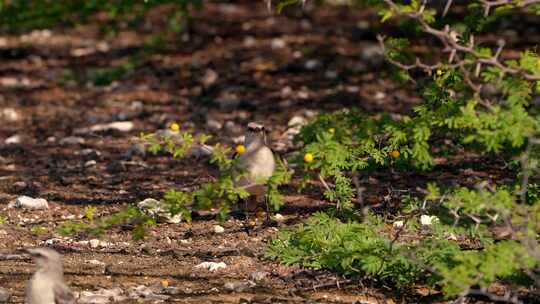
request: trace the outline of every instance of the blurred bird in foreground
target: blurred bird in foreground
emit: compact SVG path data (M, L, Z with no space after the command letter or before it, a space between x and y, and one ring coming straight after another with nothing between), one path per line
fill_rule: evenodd
M247 130L245 134L244 147L239 154L237 164L233 172L233 177L236 187L243 187L247 192L251 194L251 198L255 200L255 203L249 202L245 200L244 212L253 211L257 206L257 202L259 202L261 197L264 197L268 214L268 204L266 195L267 189L267 182L274 172L276 164L272 150L267 146L266 139L265 129L263 125L252 122L247 125Z
M68 286L64 283L63 274L62 256L53 249L45 248L33 248L24 250L31 255L37 264L37 270L28 283L26 291L26 304L69 304L76 303L75 298Z

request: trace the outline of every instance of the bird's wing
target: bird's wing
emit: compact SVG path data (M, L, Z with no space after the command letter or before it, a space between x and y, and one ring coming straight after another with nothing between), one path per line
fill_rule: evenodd
M55 304L72 304L76 303L75 298L75 297L71 291L66 285L62 284L56 284L54 288L54 294Z

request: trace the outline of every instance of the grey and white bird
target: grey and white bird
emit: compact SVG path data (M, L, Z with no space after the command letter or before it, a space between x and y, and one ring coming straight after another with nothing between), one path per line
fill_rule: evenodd
M65 284L63 276L63 266L62 257L59 253L52 249L46 248L32 248L24 250L31 255L37 264L37 270L29 281L26 290L26 304L69 304L76 303L75 298L69 287Z
M257 201L266 194L267 187L266 183L275 171L276 164L273 152L268 146L266 140L266 132L264 126L254 122L248 124L244 140L245 152L239 155L237 164L233 176L235 182L235 186L245 188ZM247 206L248 208L254 206Z

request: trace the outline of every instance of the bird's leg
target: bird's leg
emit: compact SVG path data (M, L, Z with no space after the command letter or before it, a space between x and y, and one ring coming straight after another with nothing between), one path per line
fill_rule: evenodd
M246 223L249 224L249 217L248 219L249 215L248 204L248 200L246 199L244 199L244 214Z

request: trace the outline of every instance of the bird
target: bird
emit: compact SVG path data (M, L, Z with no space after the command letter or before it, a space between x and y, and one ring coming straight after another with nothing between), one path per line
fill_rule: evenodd
M49 248L29 248L24 250L33 257L37 265L37 270L31 278L28 283L26 291L26 304L71 304L76 303L75 297L71 290L65 283L63 277L63 271L62 256L54 250Z
M243 187L257 203L263 195L264 196L268 215L268 204L266 195L267 189L267 181L273 174L276 168L276 163L273 151L268 147L266 139L266 133L264 125L254 122L250 122L247 126L244 142L245 151L237 156L238 160L233 171L233 180L236 187ZM245 199L244 213L248 211L248 203ZM258 206L255 203L254 207Z

